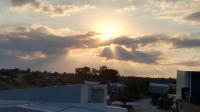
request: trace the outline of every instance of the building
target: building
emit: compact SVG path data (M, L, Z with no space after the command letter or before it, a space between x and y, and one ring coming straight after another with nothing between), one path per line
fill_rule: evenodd
M167 93L170 88L171 87L167 84L154 83L150 83L149 86L149 92L152 94L157 94L158 93L159 94L163 94Z
M200 71L177 71L177 80L176 95L177 99L178 99L188 102L190 104L195 104L200 105Z
M172 105L173 105L173 94L171 94L171 92L174 88L173 89L173 84L168 84L170 83L165 84L157 83L150 83L149 86L149 92L151 96L152 99L151 102L152 105L157 106L157 108L165 110L170 110Z
M17 89L13 90L1 90L0 93L0 112L16 112L11 110L18 110L21 112L74 112L127 112L127 109L115 107L111 107L107 106L107 85L105 84L77 84L77 85L55 86L40 88Z
M108 83L108 93L109 95L114 94L121 94L123 92L124 88L125 85L120 83Z

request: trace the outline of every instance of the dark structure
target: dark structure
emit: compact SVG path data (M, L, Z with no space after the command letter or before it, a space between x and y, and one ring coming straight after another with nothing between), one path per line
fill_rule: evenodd
M180 99L185 101L191 104L193 104L200 105L200 71L178 71L177 74L177 86L176 91L177 99Z

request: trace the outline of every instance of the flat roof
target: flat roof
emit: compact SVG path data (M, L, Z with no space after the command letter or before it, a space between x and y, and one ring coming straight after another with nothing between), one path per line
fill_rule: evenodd
M1 109L0 107L0 112L44 112L42 111L41 111L29 109L17 107L2 107Z
M6 100L0 100L0 112L127 112L126 109L121 108L117 108L105 106L93 105L92 104L90 105L66 103L42 102L24 101Z

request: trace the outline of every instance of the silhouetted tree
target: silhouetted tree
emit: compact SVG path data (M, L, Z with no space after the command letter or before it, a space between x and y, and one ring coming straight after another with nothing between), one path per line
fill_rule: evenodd
M92 71L92 75L97 75L95 76L99 75L99 70L98 70L94 68L93 67L91 73Z
M108 66L101 66L99 69L101 71L109 69L106 67Z
M29 68L28 67L27 72L31 72L31 69Z
M119 76L120 76L117 70L113 69L109 69L105 66L102 66L101 68L100 66L99 75L100 76L106 81L117 82L119 80Z
M75 70L75 74L78 75L91 75L92 74L91 71L90 67L84 66L86 67L80 68L76 68Z

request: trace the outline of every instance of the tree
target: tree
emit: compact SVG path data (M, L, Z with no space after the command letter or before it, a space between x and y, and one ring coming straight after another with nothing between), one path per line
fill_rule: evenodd
M132 79L124 82L126 86L124 88L124 96L128 97L129 101L130 99L135 100L139 99L143 97L147 94L148 91L147 86L148 88L148 84L146 84L143 80L137 79Z
M98 70L94 68L93 67L91 73L92 71L92 75L96 75L94 76L99 75L99 70Z
M105 81L117 82L119 80L119 76L120 76L117 70L113 69L109 69L105 66L101 66L103 67L100 67L99 74L104 80Z
M101 71L109 69L106 67L108 66L101 66L99 69Z
M77 75L91 75L92 73L90 67L84 66L86 67L80 68L76 68L75 73Z
M31 72L31 69L29 68L28 67L27 72Z

